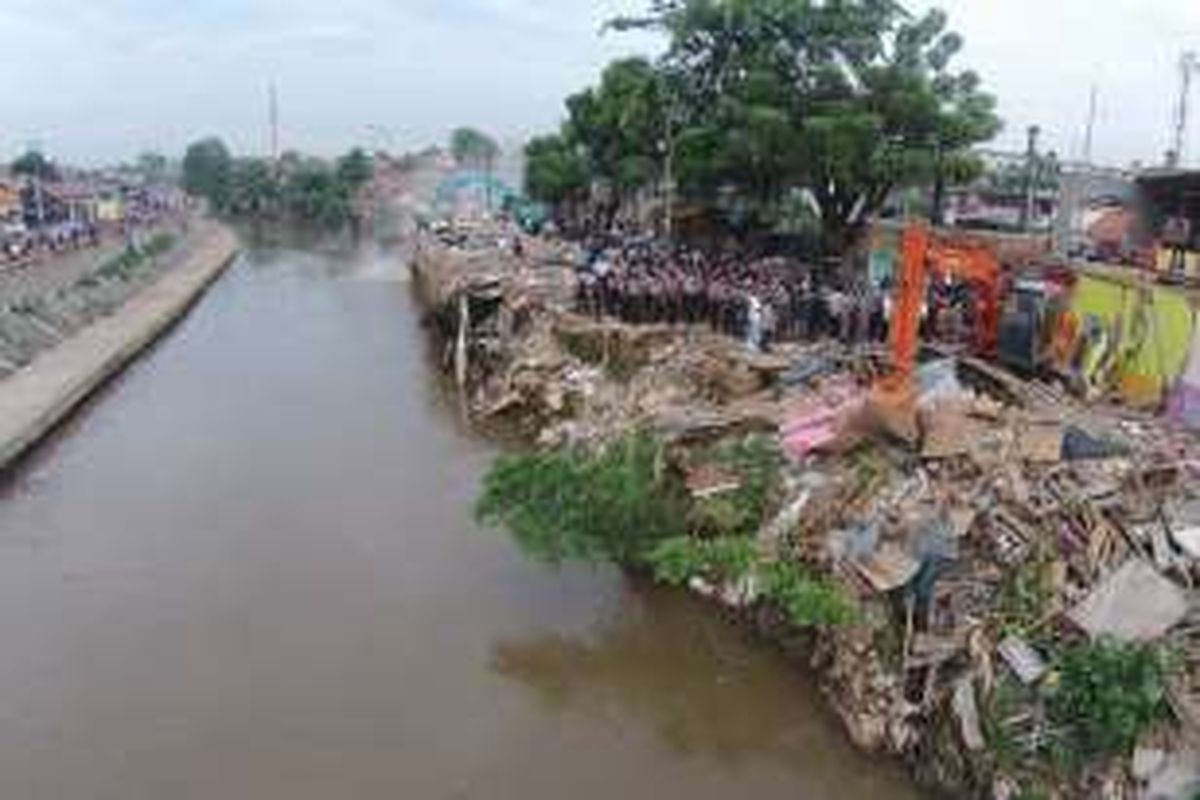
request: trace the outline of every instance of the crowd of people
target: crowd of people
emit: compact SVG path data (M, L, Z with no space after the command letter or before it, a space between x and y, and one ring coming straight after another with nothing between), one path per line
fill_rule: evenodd
M886 338L890 300L888 287L819 276L815 271L783 258L751 259L730 254L716 255L667 246L651 240L635 240L608 246L593 243L585 247L586 257L580 272L578 302L580 311L596 317L612 317L631 323L702 324L766 350L776 341L807 341L834 336L847 343L882 342Z

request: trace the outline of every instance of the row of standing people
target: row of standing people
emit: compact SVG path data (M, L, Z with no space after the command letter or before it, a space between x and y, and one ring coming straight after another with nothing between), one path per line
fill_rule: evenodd
M578 300L579 311L597 317L613 317L629 323L706 324L716 331L767 347L773 341L805 341L834 336L848 342L882 341L886 337L888 305L887 290L816 283L811 274L792 268L747 264L728 257L709 258L695 253L677 253L665 256L649 254L645 249L602 254L592 258L580 276Z

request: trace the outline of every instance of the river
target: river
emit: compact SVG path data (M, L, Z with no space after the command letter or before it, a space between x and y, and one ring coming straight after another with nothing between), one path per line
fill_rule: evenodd
M0 484L0 799L18 800L306 800L714 798L916 798L899 768L859 754L847 743L808 679L765 646L724 624L693 599L631 581L613 569L548 568L529 561L500 532L479 530L469 515L476 484L495 448L466 432L427 369L423 336L407 284L386 278L386 260L285 249L250 249L179 326Z

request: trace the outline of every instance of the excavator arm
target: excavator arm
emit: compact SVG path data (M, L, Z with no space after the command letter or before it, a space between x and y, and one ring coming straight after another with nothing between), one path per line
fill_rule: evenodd
M994 354L997 344L1000 318L1001 270L995 254L985 245L976 242L936 237L925 224L912 223L903 232L900 263L896 282L890 333L891 337L892 371L879 381L872 394L872 402L877 416L893 432L905 439L915 442L917 432L913 378L918 353L921 310L925 298L927 277L949 277L969 283L975 291L976 313L975 346L984 355Z

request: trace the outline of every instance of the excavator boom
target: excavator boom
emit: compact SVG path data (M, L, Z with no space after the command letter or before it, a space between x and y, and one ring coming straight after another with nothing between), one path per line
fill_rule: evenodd
M936 237L925 224L911 223L903 231L900 263L896 281L891 328L892 371L879 381L872 394L872 401L877 417L895 434L911 441L917 439L914 376L918 351L921 310L925 297L927 276L948 277L969 283L975 292L976 312L975 347L985 355L993 354L997 345L1000 317L1001 269L995 254L986 246L980 243Z

